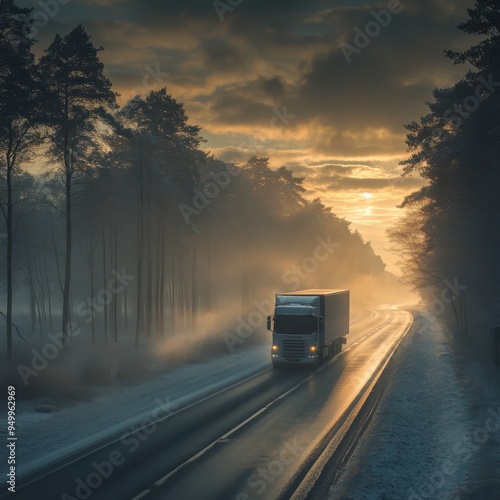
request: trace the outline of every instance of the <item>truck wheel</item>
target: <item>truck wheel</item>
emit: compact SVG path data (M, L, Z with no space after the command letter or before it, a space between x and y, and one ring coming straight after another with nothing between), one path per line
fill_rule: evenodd
M333 357L336 353L336 344L334 341L333 343L329 345L328 350L328 355L329 357Z
M343 344L342 339L337 339L335 343L335 354L339 354L342 350L342 348Z
M316 366L319 366L323 364L323 349L320 349L318 353L317 359L317 363Z

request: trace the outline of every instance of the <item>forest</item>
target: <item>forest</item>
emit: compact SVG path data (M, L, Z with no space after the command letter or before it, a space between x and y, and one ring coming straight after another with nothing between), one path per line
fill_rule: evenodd
M469 18L458 26L460 30L479 39L477 44L461 52L446 50L446 56L456 64L466 67L466 75L452 87L434 89L434 101L428 103L429 113L416 122L407 125L407 143L411 156L402 163L405 175L419 174L428 182L424 187L405 198L401 206L406 208L404 219L387 233L401 259L405 281L425 296L434 314L446 323L458 348L485 357L491 357L492 326L500 324L500 233L498 224L500 213L500 198L498 194L500 183L499 159L500 155L500 8L495 0L476 0L474 8L468 10Z
M0 223L0 275L2 356L25 368L23 380L40 381L32 367L49 359L78 361L88 378L101 369L107 372L104 378L140 370L139 354L145 365L156 363L156 353L164 353L170 363L194 358L201 352L229 353L246 344L266 337L265 316L275 292L314 287L352 288L353 306L399 297L402 289L370 244L318 199L308 199L303 180L286 167L271 169L269 159L253 155L242 164L224 163L202 149L203 140L201 127L190 124L184 106L163 88L131 99L121 107L98 55L104 48L96 47L81 24L64 36L56 35L39 60L35 58L30 30L30 9L20 8L11 0L0 0L0 205L3 218Z

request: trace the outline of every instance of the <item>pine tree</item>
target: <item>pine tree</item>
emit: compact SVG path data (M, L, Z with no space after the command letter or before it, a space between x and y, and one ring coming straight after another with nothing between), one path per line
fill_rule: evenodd
M13 250L15 210L19 200L15 200L14 185L16 178L22 178L21 165L32 157L35 148L40 142L39 126L42 120L39 110L41 99L41 88L40 81L37 77L32 48L33 40L24 35L30 31L33 21L30 16L32 9L17 7L12 0L0 0L0 7L0 179L2 183L0 197L0 209L5 219L7 235L6 241L7 245L6 271L7 277L7 309L6 313L7 329L7 358L12 361L13 353L12 333L13 295Z
M93 140L97 132L97 123L111 120L107 110L116 106L115 101L116 94L111 90L111 82L103 75L103 65L97 56L102 47L96 48L91 41L83 26L79 25L63 38L57 34L39 64L43 80L48 87L45 112L52 132L50 136L50 151L54 160L60 164L60 169L65 195L65 217L66 235L62 322L63 339L67 342L67 331L70 318L70 296L72 245L72 216L74 185L80 172L85 169L87 153L93 147Z
M200 135L200 127L187 124L188 119L183 104L178 102L164 88L157 91L151 91L145 99L137 97L129 101L120 114L127 128L123 129L132 150L129 156L133 158L138 171L139 202L138 207L137 284L136 323L136 333L135 342L137 346L143 326L148 337L152 334L155 312L152 307L157 304L156 317L162 317L164 304L159 303L158 297L153 297L154 286L152 273L154 256L153 245L154 240L164 234L165 216L158 209L178 199L190 198L198 175L199 166L205 161L206 155L196 148L203 140ZM194 288L192 299L194 304ZM142 300L145 293L146 301Z
M420 227L424 236L419 241L417 261L425 264L425 268L415 267L415 262L406 265L409 272L417 271L413 282L431 284L437 292L441 292L445 281L457 279L467 285L467 291L451 301L450 306L458 323L456 331L466 334L469 323L476 322L475 331L488 329L500 313L498 306L500 299L497 283L500 278L500 263L498 256L500 237L492 222L500 217L500 204L498 193L500 174L498 167L500 138L500 5L492 0L476 0L474 8L468 10L469 19L458 27L467 34L483 37L479 43L462 52L446 51L446 55L456 64L468 63L472 67L459 82L449 88L434 89L434 102L429 103L430 113L407 126L409 133L406 143L413 155L402 163L406 175L417 173L429 181L427 186L405 198L403 205L415 209L401 227L416 218L415 228ZM406 245L401 237L405 231L392 230L395 243ZM488 334L471 342L470 346L486 345ZM466 307L474 309L467 320Z

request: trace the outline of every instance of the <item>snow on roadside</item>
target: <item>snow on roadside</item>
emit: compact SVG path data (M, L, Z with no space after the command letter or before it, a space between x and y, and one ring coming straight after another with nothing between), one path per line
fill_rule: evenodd
M202 363L183 366L164 373L149 381L136 386L120 386L102 387L97 390L97 396L90 401L80 402L74 406L57 411L45 413L35 410L41 405L41 401L17 401L17 475L20 477L83 447L98 441L112 434L122 432L157 414L163 415L217 390L230 385L270 366L269 345L257 345ZM2 461L1 468L7 462Z
M401 344L401 349L395 363L395 372L384 393L373 419L336 483L330 490L329 500L400 500L405 499L410 500L466 498L459 493L466 491L470 480L474 463L485 440L491 441L493 433L500 429L500 418L484 413L482 421L471 411L470 398L457 377L451 350L445 339L441 328L430 314L416 313L413 328Z
M469 500L500 500L500 494L500 374L491 363L482 363L477 360L464 360L460 359L459 372L460 381L472 398L471 408L475 419L475 429L471 436L472 443L471 447L474 452L474 458L471 462L468 480L468 486L465 492L469 495Z

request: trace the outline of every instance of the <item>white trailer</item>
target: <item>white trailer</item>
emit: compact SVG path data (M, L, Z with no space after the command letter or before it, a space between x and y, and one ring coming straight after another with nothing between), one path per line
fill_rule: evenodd
M342 345L346 343L346 336L349 332L349 308L350 294L349 290L313 289L289 293L277 294L274 315L267 318L267 328L273 333L273 339L271 356L273 367L279 367L287 365L320 365L326 356L335 354L341 351Z

